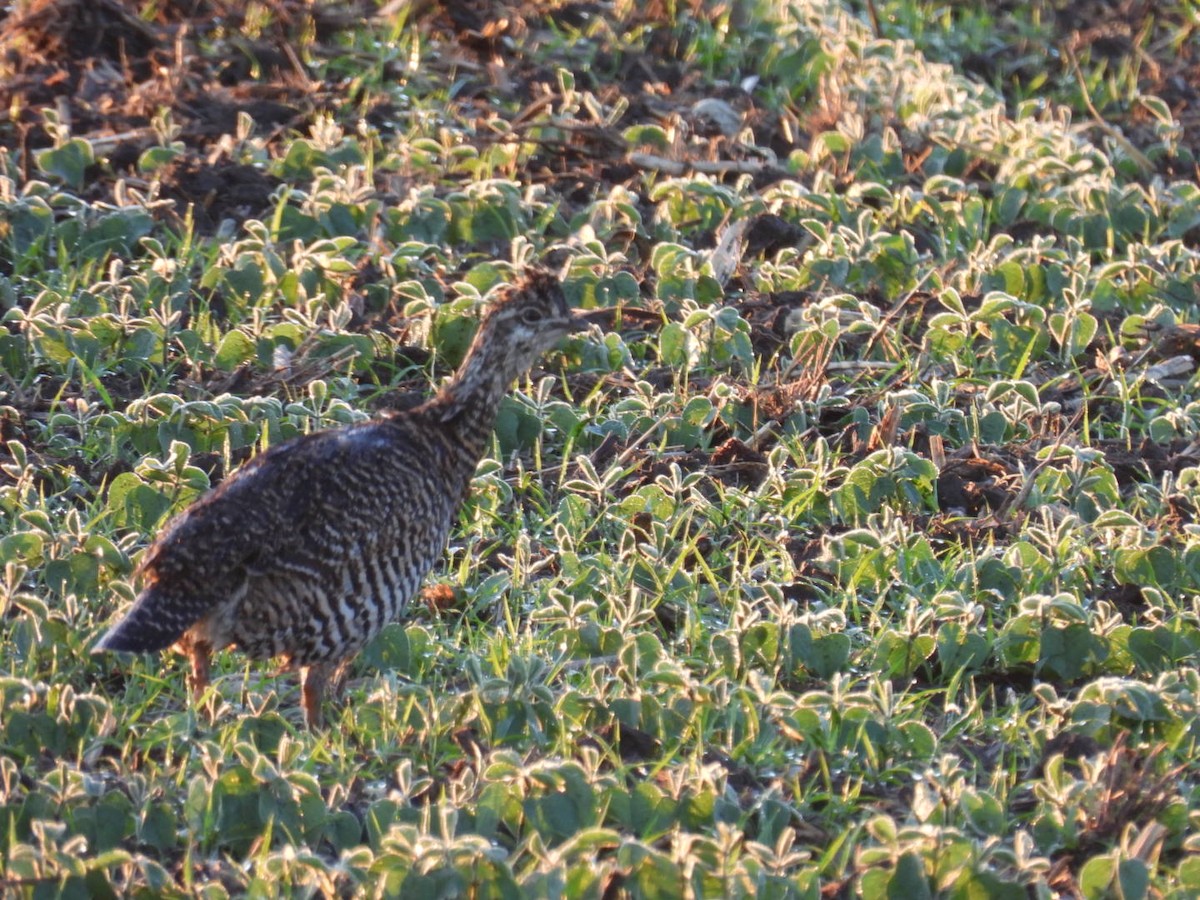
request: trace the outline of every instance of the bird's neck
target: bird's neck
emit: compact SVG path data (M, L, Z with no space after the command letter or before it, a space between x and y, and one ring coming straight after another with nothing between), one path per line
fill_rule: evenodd
M504 364L505 353L490 353L488 344L475 342L453 377L442 387L428 405L428 412L446 427L463 446L475 455L476 462L482 456L494 427L498 410L501 402L520 373L511 371Z

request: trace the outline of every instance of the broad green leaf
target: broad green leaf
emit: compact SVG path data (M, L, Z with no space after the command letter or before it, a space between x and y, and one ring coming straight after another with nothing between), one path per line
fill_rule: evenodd
M1081 623L1064 627L1052 626L1042 630L1038 672L1044 678L1055 679L1070 683L1096 670L1108 656L1108 649L1104 641L1093 633L1089 625Z
M908 852L901 855L897 861L895 870L888 884L887 893L888 900L932 900L933 895L923 861L915 852Z
M241 331L235 330L227 333L218 346L214 359L215 366L224 371L232 371L255 356L256 348L254 341Z
M40 171L65 183L77 191L82 188L86 171L95 162L91 143L81 138L72 138L58 147L38 152L35 157L36 163Z

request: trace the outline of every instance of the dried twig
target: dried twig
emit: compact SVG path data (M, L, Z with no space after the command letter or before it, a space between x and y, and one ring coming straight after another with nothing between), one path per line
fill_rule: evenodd
M1073 70L1085 105L1092 117L1094 125L1104 133L1114 140L1135 164L1143 175L1154 172L1154 165L1147 156L1135 147L1119 130L1104 119L1094 105L1090 97L1085 78L1078 63L1074 50L1070 45L1065 45L1064 50Z
M716 175L735 174L750 174L754 175L767 174L786 176L786 171L771 163L746 160L720 160L716 161L694 160L675 160L660 156L640 152L630 154L628 158L630 163L644 169L663 172L669 175L678 176L691 172Z
M745 248L744 236L752 220L743 218L725 228L718 243L709 256L714 278L724 287L740 265Z
M1020 489L995 513L995 520L1001 524L1007 524L1014 511L1022 507L1030 494L1034 483L1038 475L1057 458L1057 452L1065 440L1082 418L1084 408L1081 408L1060 432L1050 449L1045 459L1032 470L1025 479Z

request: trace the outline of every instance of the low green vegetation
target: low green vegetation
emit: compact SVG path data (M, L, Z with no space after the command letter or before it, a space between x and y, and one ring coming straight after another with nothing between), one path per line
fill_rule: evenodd
M1191 5L1173 4L1117 45L1089 43L1067 3L971 9L916 2L560 3L451 14L453 6L266 3L191 20L172 4L79 2L47 26L36 3L15 3L3 36L7 116L0 133L0 881L13 897L193 896L1186 898L1200 895L1200 608L1199 196L1191 131L1146 78L1197 51ZM88 650L135 594L138 556L165 521L255 452L313 429L353 422L429 393L462 357L487 292L536 261L561 270L573 304L610 311L600 327L569 339L503 403L494 444L424 597L360 656L323 732L303 730L294 678L222 653L211 688L191 704L180 658L91 656ZM124 60L64 70L91 92L37 105L31 65L45 48L82 48L70 10L124 33Z

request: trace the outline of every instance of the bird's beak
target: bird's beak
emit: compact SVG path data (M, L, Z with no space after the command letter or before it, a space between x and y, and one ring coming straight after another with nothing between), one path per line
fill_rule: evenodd
M599 308L588 310L574 310L571 321L573 331L580 331L589 329L593 324L598 324L606 318L611 318L611 310L604 308Z

